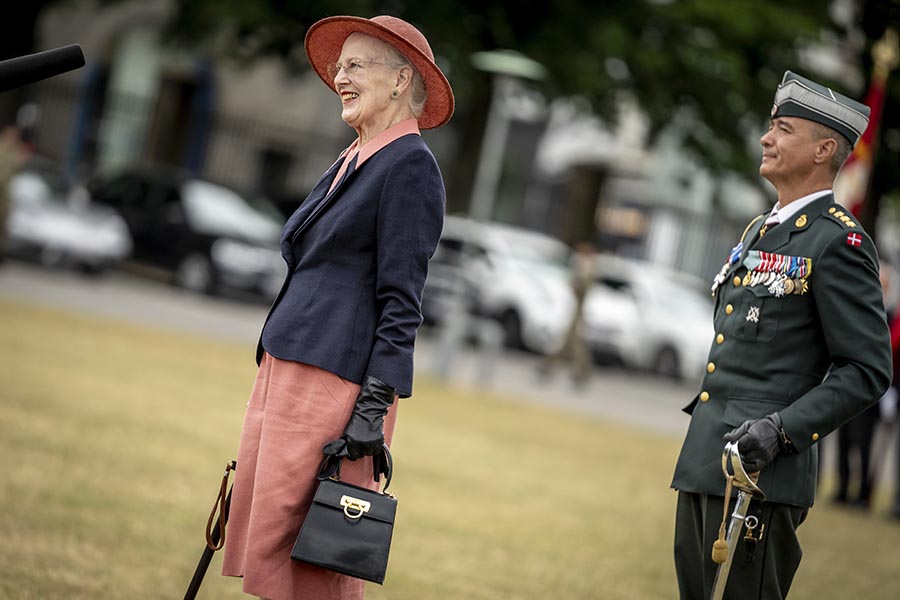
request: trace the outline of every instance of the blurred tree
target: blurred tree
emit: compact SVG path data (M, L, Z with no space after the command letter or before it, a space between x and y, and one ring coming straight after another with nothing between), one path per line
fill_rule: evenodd
M834 6L841 4L856 8L854 27L860 27L866 38L861 59L867 75L871 61L867 48L884 33L885 24L900 24L900 0L608 0L599 4L575 0L540 1L530 0L431 0L427 3L407 3L400 0L171 0L174 6L169 32L173 40L207 45L216 51L247 62L263 56L279 56L291 71L307 69L302 37L311 24L324 16L392 14L412 22L425 31L442 66L448 74L457 96L457 123L462 136L460 160L453 176L470 183L482 132L489 99L488 77L476 71L468 59L474 51L513 48L546 65L549 75L545 91L550 95L580 95L587 99L598 115L614 124L622 97L633 99L647 116L651 137L676 121L681 127L686 148L714 171L733 171L757 180L758 150L747 145L761 131L783 70L800 66L799 53L811 44L848 38L848 32L833 19ZM124 0L10 0L0 39L0 59L33 52L34 26L41 11L49 5L67 3L102 5ZM900 78L900 74L890 80L873 191L879 195L900 185L900 171L894 168L900 158ZM456 184L458 196L468 197L466 185ZM845 90L861 97L865 90Z
M19 57L35 52L38 19L44 10L52 5L81 3L86 4L85 0L5 0L3 17L0 21L0 60ZM28 93L27 88L19 88L0 95L0 125L14 122L18 108L22 105ZM124 0L94 0L92 4L101 6L123 1Z
M600 116L614 123L621 92L635 99L649 119L651 134L657 133L678 117L688 117L685 142L711 169L755 173L757 157L747 153L747 131L760 129L770 107L774 89L784 70L797 64L797 49L839 29L828 13L831 0L612 0L600 3L577 1L432 0L427 3L406 3L396 0L178 0L172 31L178 38L215 40L235 57L246 59L272 54L283 57L291 68L304 69L303 33L317 19L333 14L394 14L420 26L449 70L460 107L486 108L485 75L476 73L467 58L477 50L513 48L546 65L550 73L549 94L583 95Z

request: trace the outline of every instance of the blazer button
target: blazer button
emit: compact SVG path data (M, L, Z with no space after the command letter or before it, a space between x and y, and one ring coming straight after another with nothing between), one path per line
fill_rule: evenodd
M735 276L733 280L733 285L737 287L741 285L742 280L741 277L737 276Z
M720 333L716 337L716 343L718 344L722 344L724 341L724 335Z
M709 393L705 391L704 391L700 394L699 398L701 402L707 402L709 399Z
M726 304L725 311L728 316L729 315L733 313L734 308L732 304L728 304L727 306Z
M817 441L819 438L819 434L817 433L813 433L812 435L812 439L813 441Z
M715 371L716 367L714 363L713 362L709 362L711 363L708 363L707 368L708 373L712 373Z

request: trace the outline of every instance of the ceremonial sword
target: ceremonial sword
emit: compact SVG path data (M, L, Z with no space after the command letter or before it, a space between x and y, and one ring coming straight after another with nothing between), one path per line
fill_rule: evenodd
M723 521L719 533L719 537L713 545L712 557L714 562L719 563L713 587L712 600L722 600L736 549L744 524L755 517L746 517L752 499L765 500L765 495L756 484L759 473L748 474L744 468L736 442L730 442L725 445L722 457L722 467L726 480L726 491L724 500ZM727 538L725 534L725 527L732 486L738 490L737 500L728 525ZM752 524L751 529L755 528L758 524Z

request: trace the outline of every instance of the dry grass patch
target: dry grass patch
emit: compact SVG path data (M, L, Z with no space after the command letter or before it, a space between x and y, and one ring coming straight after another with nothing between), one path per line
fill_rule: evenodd
M0 482L0 566L0 599L181 598L202 547L202 532L224 462L235 455L243 409L255 374L251 347L206 340L0 301L3 319L0 329L0 450L8 465ZM675 494L667 488L680 440L557 412L419 378L414 399L402 402L395 451L397 474L394 486L400 505L387 586L369 586L369 597L376 600L513 599L652 599L676 597L671 548ZM875 516L840 512L817 506L802 532L806 554L792 599L890 597L900 596L897 544L900 527ZM201 593L202 598L243 599L238 581L219 577L217 557Z

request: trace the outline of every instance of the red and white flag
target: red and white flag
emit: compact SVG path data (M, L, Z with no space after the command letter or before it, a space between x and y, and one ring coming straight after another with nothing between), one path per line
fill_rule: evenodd
M835 199L848 208L859 219L867 198L870 176L874 160L874 154L877 149L877 140L885 98L885 93L888 76L893 65L891 60L876 55L872 78L864 102L870 109L869 123L840 172L834 186ZM886 47L891 44L897 46L896 33L889 29L882 41Z

